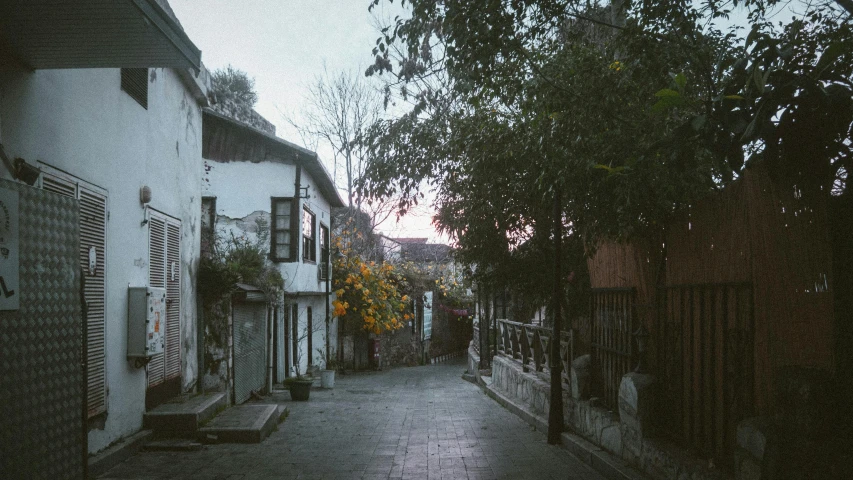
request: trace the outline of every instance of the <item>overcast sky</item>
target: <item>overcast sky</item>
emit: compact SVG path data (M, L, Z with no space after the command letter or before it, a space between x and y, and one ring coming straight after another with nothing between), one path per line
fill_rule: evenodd
M316 76L322 74L324 62L330 72L345 71L363 71L372 61L371 49L379 35L374 28L373 14L368 12L369 0L169 0L171 5L188 36L202 52L202 61L210 71L230 65L245 71L254 78L259 100L255 110L276 125L278 136L301 145L300 138L280 115L281 110L297 119L307 88ZM422 209L414 215L408 215L398 224L392 219L381 225L380 230L392 236L425 237L440 241L430 223L430 211ZM383 0L379 14L384 19L401 12ZM318 148L321 157L331 173L331 153Z

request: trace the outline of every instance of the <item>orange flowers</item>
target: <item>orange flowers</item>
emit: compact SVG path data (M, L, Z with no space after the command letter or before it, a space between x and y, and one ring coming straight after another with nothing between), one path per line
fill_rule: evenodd
M392 265L385 263L365 262L362 258L346 248L339 240L337 244L343 254L341 258L334 261L332 275L336 298L333 302L335 316L361 322L362 328L367 331L378 334L384 331L396 330L403 327L403 322L409 318L409 314L403 314L409 299L400 291L404 281Z

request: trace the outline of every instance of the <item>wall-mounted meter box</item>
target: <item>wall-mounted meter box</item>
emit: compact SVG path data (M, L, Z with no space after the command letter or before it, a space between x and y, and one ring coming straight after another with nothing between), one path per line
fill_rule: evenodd
M128 324L127 355L128 359L147 359L153 356L164 352L164 346L166 319L166 289L149 287L128 287Z

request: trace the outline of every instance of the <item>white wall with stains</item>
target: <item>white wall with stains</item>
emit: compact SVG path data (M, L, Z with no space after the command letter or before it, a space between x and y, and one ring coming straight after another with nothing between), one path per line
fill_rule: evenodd
M142 224L146 211L139 198L140 187L148 185L153 195L150 207L181 220L181 271L182 382L184 390L192 390L197 378L195 281L200 249L201 145L202 127L200 106L174 70L150 68L147 111L120 89L120 69L1 71L0 76L0 138L8 156L23 158L32 164L42 163L106 190L108 194L108 209L106 263L106 353L107 411L105 419L89 431L89 451L96 452L140 429L145 406L146 372L126 360L127 287L148 284L148 227ZM9 179L9 173L3 168L3 175Z
M272 197L295 197L296 165L279 161L264 161L256 163L245 161L221 162L204 159L204 172L202 182L202 196L216 198L216 226L218 234L224 238L243 235L254 241L257 237L256 218L263 217L270 224L271 201ZM302 261L301 230L291 238L299 242L297 261L276 263L284 279L286 304L299 304L299 330L301 357L301 372L305 371L309 355L313 358L322 357L316 350L319 346L325 352L326 283L319 280L317 263ZM330 204L317 189L315 180L302 168L301 187L308 187L308 198L301 199L301 206L307 208L315 214L318 228L320 224L330 227ZM312 309L314 328L312 351L308 352L307 341L304 337L307 326L307 307ZM333 320L330 325L330 342L333 350L336 342L336 324ZM317 254L319 259L319 238L314 238L317 243Z

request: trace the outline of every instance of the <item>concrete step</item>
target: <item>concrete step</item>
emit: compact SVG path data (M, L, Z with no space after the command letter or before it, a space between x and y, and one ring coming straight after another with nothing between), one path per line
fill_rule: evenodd
M286 412L281 412L278 404L250 404L232 407L220 414L199 430L198 435L198 441L205 443L259 443L269 435L276 427L280 419L286 416Z
M154 430L156 436L161 438L168 437L195 438L200 427L227 408L227 399L225 393L206 394L178 397L163 404L144 414L143 421L145 428Z

